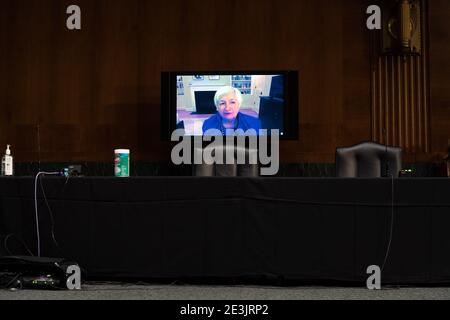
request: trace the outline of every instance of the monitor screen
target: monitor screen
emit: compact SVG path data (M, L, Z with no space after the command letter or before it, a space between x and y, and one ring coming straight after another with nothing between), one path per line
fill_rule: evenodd
M278 130L280 138L287 136L294 139L297 135L298 123L298 102L297 95L298 85L297 74L293 77L291 72L218 72L214 73L174 72L163 73L162 82L163 131L167 137L167 127L173 130L174 128L183 129L186 136L201 136L206 134L209 129L217 129L226 136L230 129L246 131L253 128L257 135L262 134L272 134L274 129Z

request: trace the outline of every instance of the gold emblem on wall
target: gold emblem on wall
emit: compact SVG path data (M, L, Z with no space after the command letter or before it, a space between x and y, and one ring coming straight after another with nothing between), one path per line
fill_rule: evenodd
M383 0L383 25L382 48L384 54L405 55L416 54L420 54L422 50L421 45L421 0Z

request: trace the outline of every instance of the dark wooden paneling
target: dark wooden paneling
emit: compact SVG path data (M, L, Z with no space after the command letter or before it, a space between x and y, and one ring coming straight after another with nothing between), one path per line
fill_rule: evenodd
M367 1L327 0L259 0L239 1L197 0L193 1L177 0L156 1L142 0L78 0L77 4L82 8L82 31L71 32L65 28L65 8L73 2L66 0L3 0L0 12L0 153L6 143L12 143L16 161L34 161L38 159L37 130L39 125L42 161L112 161L113 148L128 147L132 150L132 159L146 161L168 161L170 154L170 144L160 141L160 74L161 70L200 69L298 69L300 73L300 140L281 143L281 160L285 162L333 162L336 147L371 139L369 46L368 33L365 27Z
M446 153L448 140L450 139L450 1L444 0L433 0L429 2L429 22L430 44L430 72L431 114L431 156L433 160L442 160L442 156Z
M424 45L420 56L406 56L388 55L378 56L374 61L372 80L373 91L372 112L372 134L373 140L393 146L401 147L405 153L414 154L419 153L429 153L430 149L429 144L430 139L429 122L430 112L429 108L428 50Z

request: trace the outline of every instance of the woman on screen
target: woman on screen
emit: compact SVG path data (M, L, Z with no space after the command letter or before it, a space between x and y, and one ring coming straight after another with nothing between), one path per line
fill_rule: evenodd
M204 135L207 130L214 129L219 130L224 135L226 135L228 129L236 130L240 129L245 132L250 129L255 130L255 134L258 134L260 127L260 123L259 119L239 112L243 99L240 91L237 89L230 86L224 86L217 91L214 97L214 103L218 112L208 119L204 121L202 129Z

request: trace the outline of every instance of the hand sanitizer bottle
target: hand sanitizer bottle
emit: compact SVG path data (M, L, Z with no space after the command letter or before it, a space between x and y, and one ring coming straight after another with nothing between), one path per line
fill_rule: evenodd
M5 154L2 159L1 174L3 176L12 176L13 174L13 158L11 154L10 145L7 145L7 148Z

